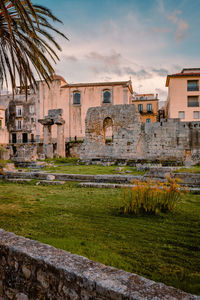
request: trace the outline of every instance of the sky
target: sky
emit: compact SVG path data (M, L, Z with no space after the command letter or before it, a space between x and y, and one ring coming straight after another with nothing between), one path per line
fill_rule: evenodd
M129 80L131 78L134 91L140 93L158 93L161 100L166 100L167 96L167 89L165 85L167 74L179 73L183 68L200 67L200 20L199 16L200 10L200 0L86 0L35 0L34 3L43 5L49 8L56 16L62 20L63 24L55 24L55 26L65 33L69 41L57 36L56 38L62 48L62 52L59 53L60 60L55 67L56 73L63 76L68 83L111 81Z

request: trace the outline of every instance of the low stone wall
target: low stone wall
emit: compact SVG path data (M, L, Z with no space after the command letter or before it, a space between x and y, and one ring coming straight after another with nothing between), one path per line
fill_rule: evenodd
M80 156L81 151L81 147L83 143L83 141L71 141L73 142L68 142L67 145L67 156L74 157L75 157L79 158Z
M200 300L199 296L192 295L160 283L156 283L140 276L110 267L91 261L86 258L66 252L38 242L20 237L0 229L0 299L5 300L13 299L20 300L38 300L42 299L46 300L50 299L54 300L71 299L76 300L80 299L85 300L101 300L110 299L121 300L125 299L136 300L163 300L167 299L174 300Z

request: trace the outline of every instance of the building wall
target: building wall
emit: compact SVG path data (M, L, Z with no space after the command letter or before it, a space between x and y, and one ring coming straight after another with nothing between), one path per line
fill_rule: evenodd
M81 84L68 85L60 80L54 80L49 89L45 83L40 83L39 93L40 95L40 114L39 118L41 119L48 115L48 110L53 109L59 109L59 108L63 110L63 118L65 121L65 137L67 141L69 138L76 139L83 139L85 135L85 120L87 111L90 107L103 106L108 106L112 104L126 104L130 103L131 99L131 93L127 85L125 87L123 84L119 85L115 85L97 84L99 85ZM110 104L103 104L103 90L110 90L112 95ZM81 93L81 104L73 104L73 93L77 91ZM57 134L56 130L56 126L52 126L52 134L53 140L56 140ZM40 125L40 138L43 139L43 129Z
M181 119L181 121L200 121L200 106L198 107L188 107L187 102L187 97L190 96L199 96L200 98L200 91L187 91L187 81L190 80L200 80L200 76L198 77L190 76L192 77L187 76L189 77L171 77L169 82L168 93L169 98L168 107L168 114L169 118L178 118L179 116L179 111L184 111L185 113L185 119ZM195 110L199 112L199 119L194 119L194 118L193 114Z
M23 143L23 135L26 134L27 136L27 142L32 141L39 141L38 131L39 125L37 121L38 119L39 95L37 90L34 94L34 92L31 92L30 96L29 94L27 100L25 94L20 94L15 96L14 100L10 99L8 110L8 116L7 125L9 132L10 138L10 142L14 141L13 140L13 135L17 134L16 135L16 139L18 143ZM18 108L22 109L21 110L21 114L18 114ZM18 126L18 121L21 122L21 128L19 127Z
M89 108L86 119L86 130L85 139L82 147L81 158L87 160L98 158L134 160L170 160L183 162L189 159L195 163L200 163L200 122L181 122L176 119L170 119L166 122L148 123L143 124L139 120L138 113L134 105L115 105L106 109L102 107ZM112 126L113 137L111 143L107 144L104 138L104 120L109 118Z
M0 107L0 143L1 145L5 145L9 143L9 135L5 122L5 109L4 107Z
M139 113L138 106L140 104L144 105L143 106L143 112L140 113L141 117L141 121L144 123L146 123L148 119L150 123L155 122L157 122L158 114L158 99L151 99L147 100L136 100L132 101L133 105L134 103ZM152 105L152 113L148 113L147 110L147 105L150 104Z

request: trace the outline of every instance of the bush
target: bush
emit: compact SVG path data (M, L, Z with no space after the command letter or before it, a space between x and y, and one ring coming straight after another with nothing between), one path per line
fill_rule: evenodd
M166 182L162 183L158 181L155 182L149 179L148 182L135 181L133 182L134 186L130 189L126 189L124 192L123 202L123 206L120 207L120 211L124 214L153 214L157 215L161 212L165 212L173 210L180 201L183 192L181 192L180 185L177 183L181 180L168 178Z

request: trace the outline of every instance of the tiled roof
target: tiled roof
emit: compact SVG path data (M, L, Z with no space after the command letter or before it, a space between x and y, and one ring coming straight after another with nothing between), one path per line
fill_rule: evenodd
M182 73L176 73L171 75L167 75L166 84L166 86L170 86L169 85L170 78L181 77L200 77L200 71L199 73L195 72L189 72L185 73L181 72Z

